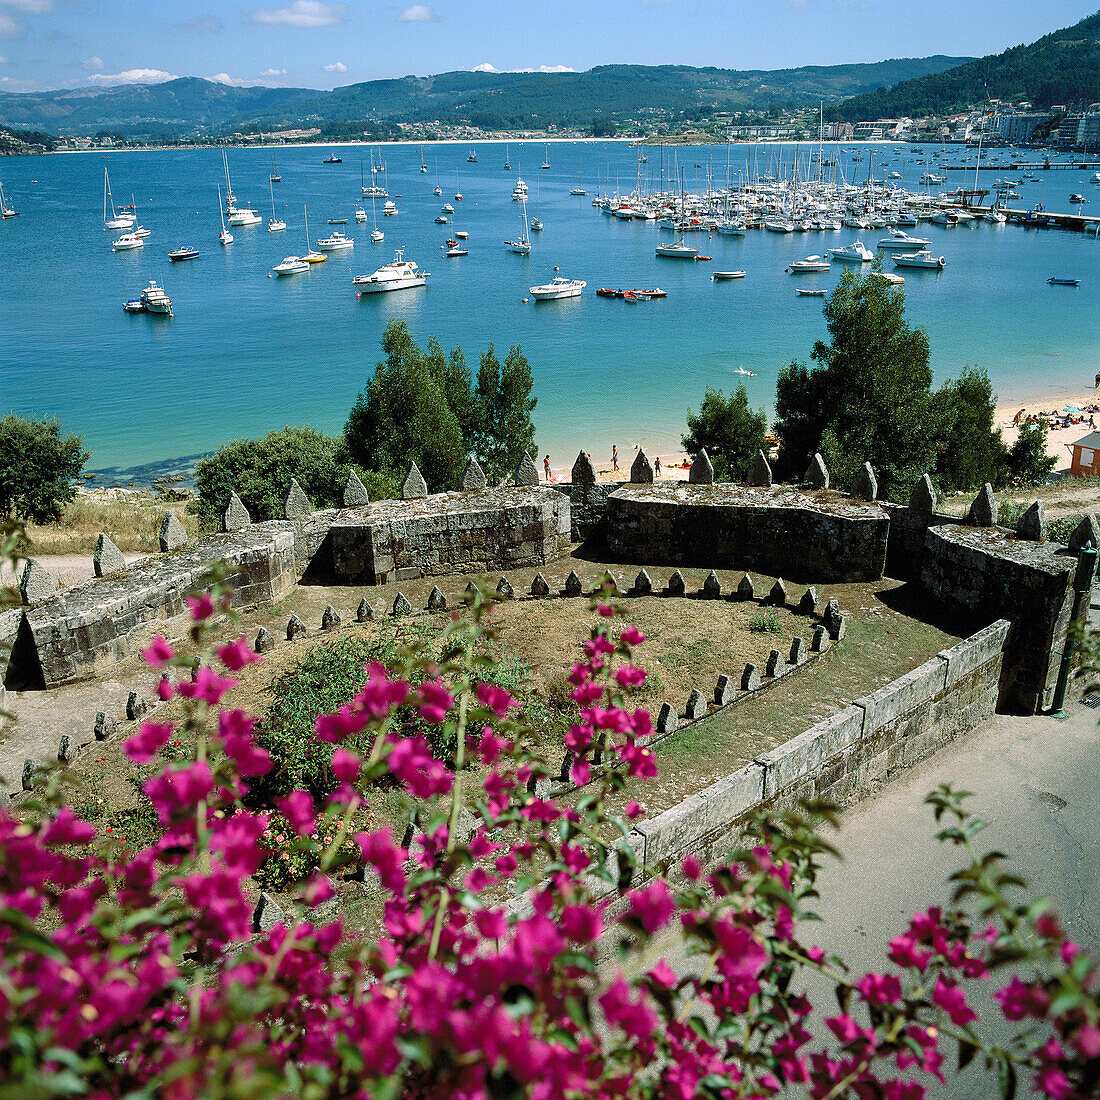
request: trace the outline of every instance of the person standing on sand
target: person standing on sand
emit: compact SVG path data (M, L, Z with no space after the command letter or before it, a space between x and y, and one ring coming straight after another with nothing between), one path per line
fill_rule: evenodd
M655 476L661 476L661 461L659 456L656 456L655 459L654 468Z
M544 458L544 472L546 481L550 481L550 457L547 453Z
M1095 378L1095 382L1094 389L1100 389L1100 371L1097 371Z
M612 456L613 470L616 471L618 470L618 458L617 445L613 444L612 451Z

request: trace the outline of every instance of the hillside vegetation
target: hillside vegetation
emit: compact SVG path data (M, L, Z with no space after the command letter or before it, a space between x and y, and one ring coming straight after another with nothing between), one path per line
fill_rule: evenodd
M890 89L881 88L827 109L826 118L835 121L853 121L946 113L969 104L979 104L991 98L1010 101L1025 100L1042 109L1055 104L1081 106L1100 101L1100 11L1073 26L1050 33L1032 44L1014 47L943 71L903 81Z

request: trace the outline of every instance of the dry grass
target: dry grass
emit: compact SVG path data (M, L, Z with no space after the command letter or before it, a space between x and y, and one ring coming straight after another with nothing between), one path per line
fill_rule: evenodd
M185 504L180 502L164 502L151 495L135 495L124 499L80 494L66 508L59 522L45 525L27 524L26 529L30 553L40 555L90 554L100 533L106 533L124 553L155 552L159 550L158 536L163 513L167 510L173 511L192 537L199 532L197 518L187 513Z

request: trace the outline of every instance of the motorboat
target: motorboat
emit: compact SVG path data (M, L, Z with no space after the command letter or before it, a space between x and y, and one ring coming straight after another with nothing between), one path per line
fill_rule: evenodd
M322 160L324 164L341 164L343 159L335 154L331 154Z
M123 309L129 313L141 313L145 312L145 307L143 303L140 299L133 299L123 303Z
M985 220L995 224L1005 224L1007 221L1007 216L998 209L992 208L985 213Z
M550 283L529 288L530 295L537 301L552 300L579 297L587 284L585 280L569 279L560 276L552 279Z
M288 256L279 264L272 269L275 274L279 276L286 276L305 272L310 269L310 264L297 256Z
M349 219L345 218L330 218L326 220L328 225L345 225L349 223Z
M952 210L941 210L932 215L930 220L937 224L948 226L952 226L957 225L959 219L956 212Z
M441 213L435 217L435 224L448 224L448 218L446 215Z
M904 253L893 255L894 266L912 268L925 268L942 269L945 265L946 261L944 257L933 257L928 249L923 249L913 253Z
M520 202L524 200L528 193L528 188L525 182L519 177L512 191L512 201Z
M383 212L384 216L393 216L399 213L397 206L392 200L388 200L384 203Z
M151 232L142 226L137 226L132 230L132 234L144 240L151 236Z
M442 246L444 250L445 256L449 258L465 256L469 254L469 250L455 244L450 246L446 245Z
M901 212L896 219L897 226L914 227L918 224L917 218L912 214L908 212Z
M455 231L455 237L460 240L467 240L469 235L467 231Z
M848 262L865 263L874 259L874 254L864 246L862 242L857 240L851 244L840 248L829 249L829 254L832 259Z
M1062 278L1051 276L1047 281L1049 285L1066 286L1078 286L1080 281L1079 279L1067 278Z
M141 293L140 300L147 312L170 316L173 316L172 302L164 289L158 286L155 280L150 280L149 284Z
M1085 196L1080 193L1071 193L1069 197L1069 203L1081 204L1085 202Z
M911 236L902 230L896 229L891 229L887 237L881 238L878 242L878 247L882 249L918 250L929 246L929 240Z
M450 215L454 214L454 207L449 203L444 203L442 207L442 212L445 214Z
M334 231L329 237L316 240L315 243L317 250L324 252L329 252L349 249L354 247L354 240L349 238L339 231Z
M812 255L798 261L791 263L788 270L793 274L805 273L824 272L830 270L830 264L820 256L816 255Z
M744 278L746 273L742 270L736 270L732 271L713 271L711 277L713 281L740 279Z
M541 232L543 229L543 223L538 219L536 218L531 220L530 225L531 231L537 231Z
M433 194L436 196L442 196L442 191L441 187L437 185L433 190Z
M198 250L192 247L184 247L172 251L168 253L168 257L171 262L179 262L196 258L199 254Z
M327 258L326 254L311 249L298 258L308 264L317 264L326 262Z
M764 226L767 231L779 233L789 233L794 232L794 225L791 221L775 220L765 220Z
M121 236L112 243L112 250L117 252L141 248L144 246L144 240L140 237L133 233L128 233Z
M384 234L382 230L375 228L371 233L371 239L373 243L381 243L384 239Z
M658 257L695 260L699 255L699 249L686 245L682 236L674 242L669 244L657 244L655 251Z
M824 297L827 291L820 289L814 289L796 288L796 294L800 296L811 297Z
M367 220L367 216L365 210L358 206L357 206L354 213L356 223L365 223Z
M891 285L900 285L904 284L904 277L888 272L871 272L870 277Z
M424 286L431 273L418 270L417 263L403 260L403 249L397 249L393 260L384 265L370 275L355 276L352 281L358 293L378 293Z

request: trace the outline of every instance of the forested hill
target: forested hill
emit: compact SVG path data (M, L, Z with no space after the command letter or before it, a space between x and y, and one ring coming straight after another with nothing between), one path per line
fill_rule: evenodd
M367 82L326 91L300 88L233 87L197 78L182 78L162 83L71 89L34 93L0 93L0 124L64 134L90 134L106 129L133 137L220 133L245 128L277 129L301 126L325 126L352 120L397 122L468 121L488 129L546 129L550 124L587 129L595 120L650 119L654 113L684 119L704 118L715 111L826 104L901 81L948 69L966 58L938 56L837 66L745 71L677 66L610 65L579 73L507 73L459 72Z
M945 71L903 81L895 86L859 96L826 110L826 118L835 121L857 121L904 116L917 117L944 113L992 98L1011 101L1025 100L1042 109L1057 104L1081 107L1100 100L1100 11L1073 26L1052 33L1031 44L1014 47L999 54L984 57Z

